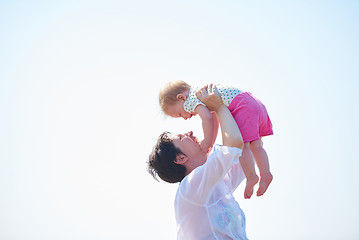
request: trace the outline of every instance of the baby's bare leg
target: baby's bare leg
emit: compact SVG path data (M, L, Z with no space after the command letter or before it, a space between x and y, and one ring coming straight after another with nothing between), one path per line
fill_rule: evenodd
M242 155L239 159L241 165L246 177L246 185L244 195L244 199L248 199L252 196L253 192L254 185L258 182L259 179L255 171L254 159L250 148L250 144L249 143L245 143L243 148Z
M260 139L250 143L250 148L252 152L258 168L260 172L260 178L259 187L257 192L257 196L261 196L265 193L273 178L273 177L270 171L269 162L267 154L264 148L263 149L263 144L261 139Z

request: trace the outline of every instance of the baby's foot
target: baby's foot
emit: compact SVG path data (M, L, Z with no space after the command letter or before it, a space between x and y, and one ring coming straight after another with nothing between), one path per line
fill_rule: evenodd
M253 189L256 183L257 184L259 180L259 179L257 175L252 176L254 177L248 178L247 177L246 185L244 193L244 198L246 199L250 199L253 193Z
M260 181L259 183L259 187L257 192L257 196L262 196L266 191L268 187L273 179L273 177L271 173L269 171L268 173L261 175Z

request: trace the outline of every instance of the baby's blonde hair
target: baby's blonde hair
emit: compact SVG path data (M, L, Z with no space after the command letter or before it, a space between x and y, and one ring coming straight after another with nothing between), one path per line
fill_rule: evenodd
M182 93L190 89L191 86L185 82L181 80L174 80L176 81L171 81L165 84L160 91L159 96L159 103L162 110L166 115L167 113L168 107L176 103L178 99L177 100L177 95Z

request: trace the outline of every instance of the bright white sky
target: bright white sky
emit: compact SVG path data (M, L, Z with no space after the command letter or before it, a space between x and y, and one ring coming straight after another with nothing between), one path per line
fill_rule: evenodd
M82 239L152 239L161 240L176 239L173 200L177 186L154 181L146 171L146 160L160 133L166 129L174 133L192 130L198 137L202 135L199 118L186 121L166 118L161 114L157 101L158 90L168 80L182 79L196 86L211 82L231 84L251 92L266 104L274 126L275 134L264 139L275 179L264 197L243 200L243 186L234 194L247 217L247 233L250 239L260 240L297 239L340 239L353 240L359 238L358 150L359 94L359 26L359 1L322 1L296 0L292 1L188 0L141 0L45 1L0 1L0 239L8 240L17 239L36 240L59 239L73 240Z

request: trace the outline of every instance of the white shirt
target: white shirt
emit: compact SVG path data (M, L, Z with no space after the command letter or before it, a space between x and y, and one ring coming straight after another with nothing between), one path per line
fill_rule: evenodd
M213 240L234 239L247 240L245 229L245 216L243 212L232 194L245 177L244 173L238 159L243 152L238 148L215 145L205 164L195 169L182 180L177 191L175 202L175 212L177 224L177 240Z

